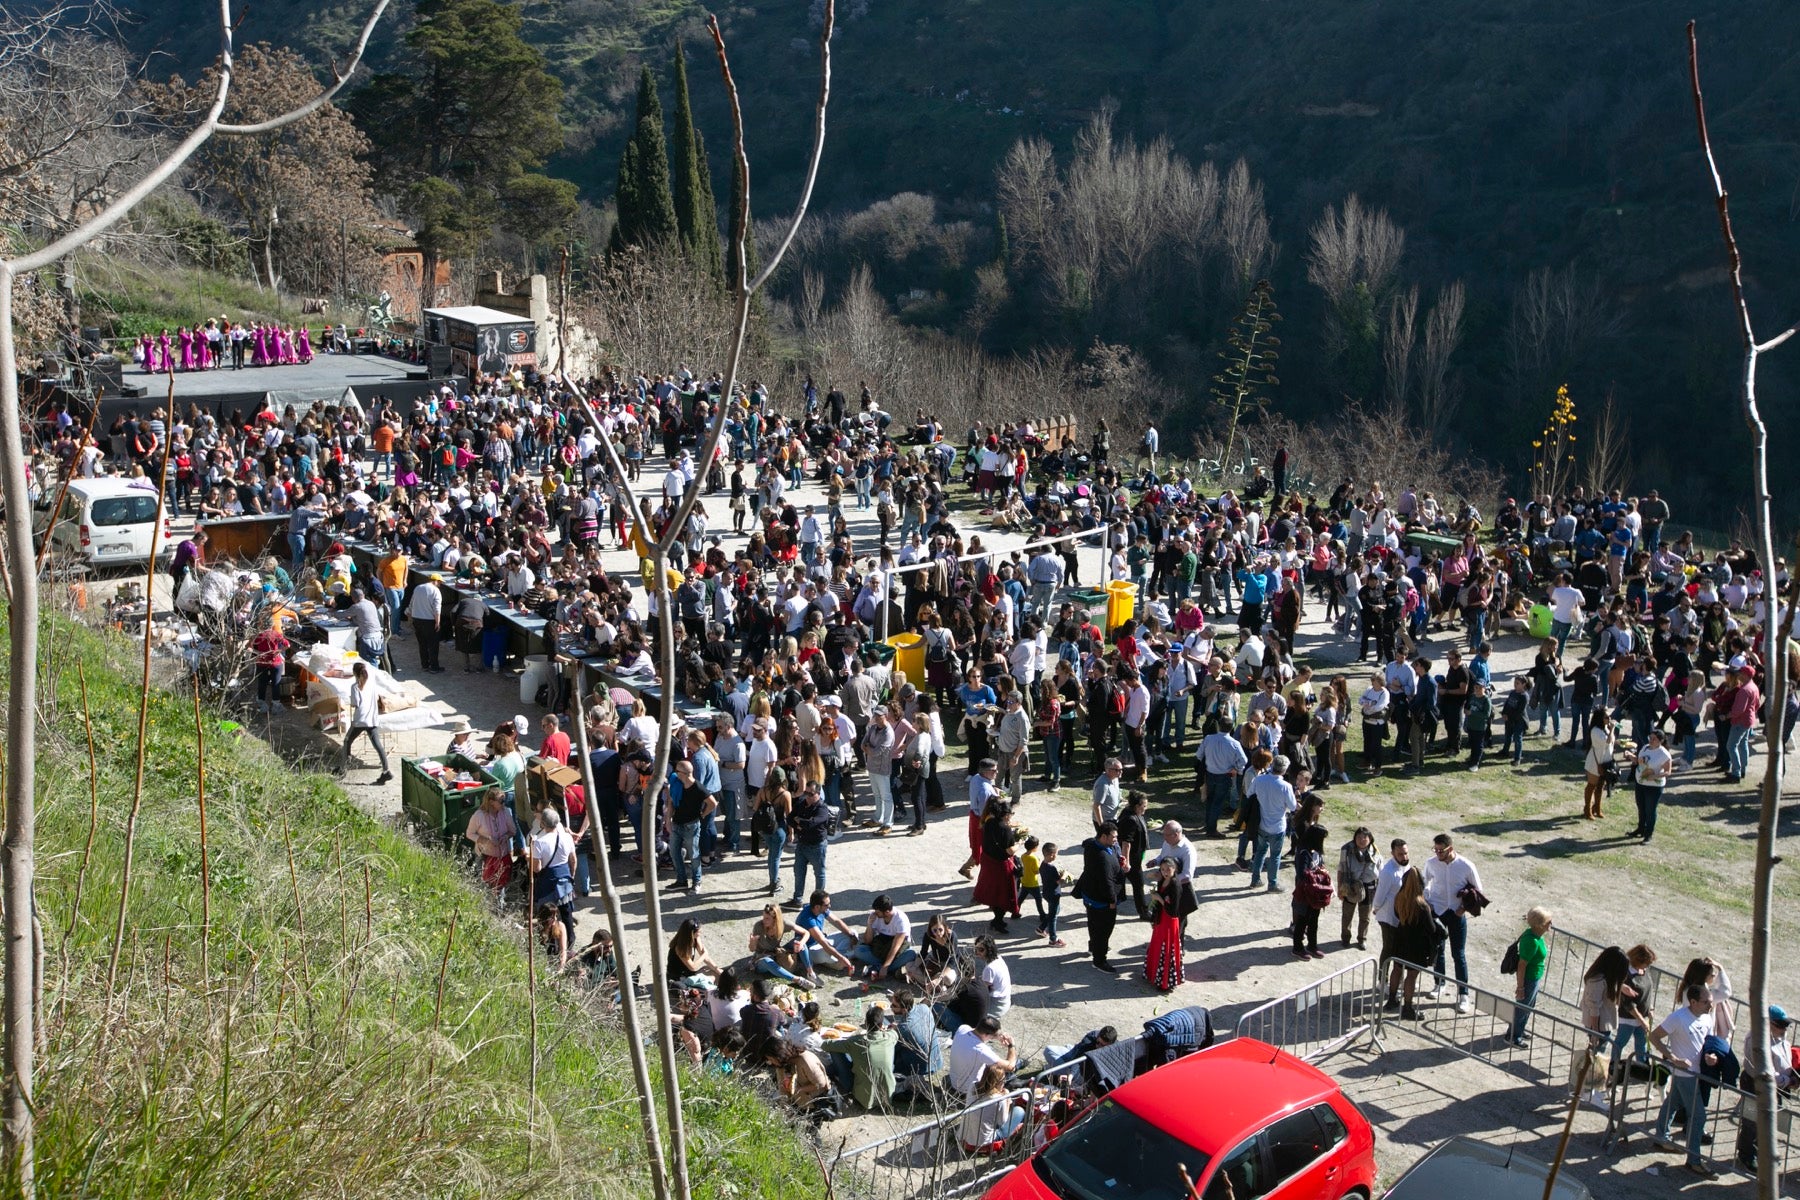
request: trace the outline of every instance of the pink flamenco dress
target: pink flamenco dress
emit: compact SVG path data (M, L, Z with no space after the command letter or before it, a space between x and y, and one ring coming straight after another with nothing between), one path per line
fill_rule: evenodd
M296 346L297 358L300 363L311 363L313 356L313 351L311 343L309 330L303 326L298 330L296 338Z
M178 333L178 337L180 348L180 370L186 372L194 370L195 363L192 331L182 327Z
M172 348L171 336L165 330L158 339L155 372L159 374L166 373L173 369Z
M1184 969L1181 927L1181 911L1184 905L1184 888L1179 880L1157 886L1157 913L1145 961L1145 978L1152 986L1163 992L1170 992L1184 981ZM1191 887L1186 890L1187 898L1192 896Z
M139 343L139 360L143 370L147 373L156 373L155 346L153 340L149 334L141 336Z
M270 360L269 352L268 329L259 323L252 332L252 366L267 366Z

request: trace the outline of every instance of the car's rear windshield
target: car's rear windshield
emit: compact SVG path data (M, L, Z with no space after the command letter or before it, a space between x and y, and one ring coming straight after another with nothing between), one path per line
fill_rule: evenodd
M1177 1165L1185 1165L1195 1186L1201 1182L1210 1155L1162 1131L1126 1109L1108 1101L1053 1141L1038 1158L1037 1173L1048 1188L1064 1200L1119 1200L1122 1196L1149 1200L1188 1200L1190 1193L1181 1180Z
M140 524L154 522L157 508L157 500L154 493L140 496L116 496L97 499L93 502L90 511L90 523L97 526L116 526Z

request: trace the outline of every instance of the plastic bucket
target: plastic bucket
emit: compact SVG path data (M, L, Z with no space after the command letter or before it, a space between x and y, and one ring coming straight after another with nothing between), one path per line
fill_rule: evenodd
M1115 580L1107 584L1107 617L1106 626L1108 633L1116 629L1135 616L1138 590L1137 585L1129 581Z

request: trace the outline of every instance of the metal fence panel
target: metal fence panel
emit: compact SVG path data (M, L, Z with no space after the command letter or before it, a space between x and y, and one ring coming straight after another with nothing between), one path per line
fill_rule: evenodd
M1236 1036L1262 1040L1312 1062L1365 1039L1375 1040L1383 998L1378 959L1370 955L1301 989L1244 1013L1236 1026Z

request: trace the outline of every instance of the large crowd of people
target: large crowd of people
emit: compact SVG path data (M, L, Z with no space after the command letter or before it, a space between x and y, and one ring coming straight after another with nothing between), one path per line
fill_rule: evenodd
M1598 820L1616 783L1633 787L1637 838L1653 838L1661 790L1678 771L1719 770L1726 785L1746 779L1757 739L1791 738L1797 706L1767 712L1760 628L1787 619L1787 568L1736 544L1710 555L1670 536L1667 501L1583 492L1503 502L1491 523L1471 504L1376 481L1342 480L1322 498L1292 479L1286 449L1240 487L1219 488L1159 464L1154 427L1123 462L1104 420L1082 441L1019 421L952 433L924 411L899 425L870 392L806 385L790 409L755 382L735 393L685 367L663 376L612 374L579 383L526 371L398 404L279 411L124 415L92 446L69 421L47 433L43 463L70 474L122 471L153 491L166 445L170 511L287 514L288 552L230 612L259 635L288 590L336 600L356 622L359 653L397 672L441 673L444 641L473 673L506 666L504 622L477 597L453 600L441 583L479 583L546 621L537 654L591 657L625 680L655 677L659 630L637 518L662 535L691 486L701 490L669 557L675 695L716 715L678 737L660 812L644 806L660 715L552 681L538 755L567 764L578 703L586 717L592 781L522 831L499 805L469 826L487 884L501 894L531 872L545 941L558 963L606 973L609 943L574 948L570 906L591 888L599 840L626 872L666 860L672 888L694 894L734 855L766 864L768 897L737 963L720 963L684 925L666 964L684 998L680 1035L698 1060L769 1065L798 1104L845 1096L872 1107L940 1072L939 1028L950 1035L948 1086L972 1103L1000 1096L1019 1058L1001 1025L1012 999L1003 939L1032 936L1056 948L1079 913L1093 968L1115 973L1111 941L1121 911L1153 923L1140 974L1159 991L1183 987L1185 926L1197 907L1195 849L1179 821L1150 822L1145 784L1191 786L1196 839L1237 839L1236 867L1273 892L1290 863L1293 954L1321 958L1320 920L1337 906L1341 946L1366 947L1372 917L1384 960L1451 970L1468 1005L1467 918L1484 902L1476 869L1442 833L1422 869L1360 827L1329 857L1325 794L1386 773L1488 768L1570 744L1581 754L1585 816ZM917 921L885 894L858 928L832 914L830 848L853 827L877 837L919 835L931 821L966 820L972 902L992 919L966 946L938 913ZM1091 792L1093 835L1059 849L1018 824L1028 794ZM855 1030L827 1030L810 993L827 969L893 988ZM489 737L457 736L506 781L523 769L530 730L507 723ZM1522 1040L1551 919L1533 909L1518 974ZM1531 668L1506 675L1491 664L1497 635L1540 633ZM1326 652L1302 663L1297 644L1307 609L1321 609ZM1395 968L1389 1007L1416 1016L1415 971ZM907 675L884 644L894 634L916 637L923 670ZM999 1103L965 1142L1003 1141L1011 1118ZM1123 614L1077 588L1135 585ZM212 569L198 536L177 557L187 573ZM639 571L607 571L601 557L615 548L638 552ZM711 461L696 458L721 407L724 434ZM279 675L281 648L265 637L259 665ZM1023 549L989 549L999 530L1023 535ZM1437 660L1422 647L1433 635L1460 639ZM1029 898L1037 921L1030 934L1012 930ZM372 567L345 550L350 543L379 547ZM1331 658L1372 665L1325 677ZM870 514L874 536L852 533L852 514Z

